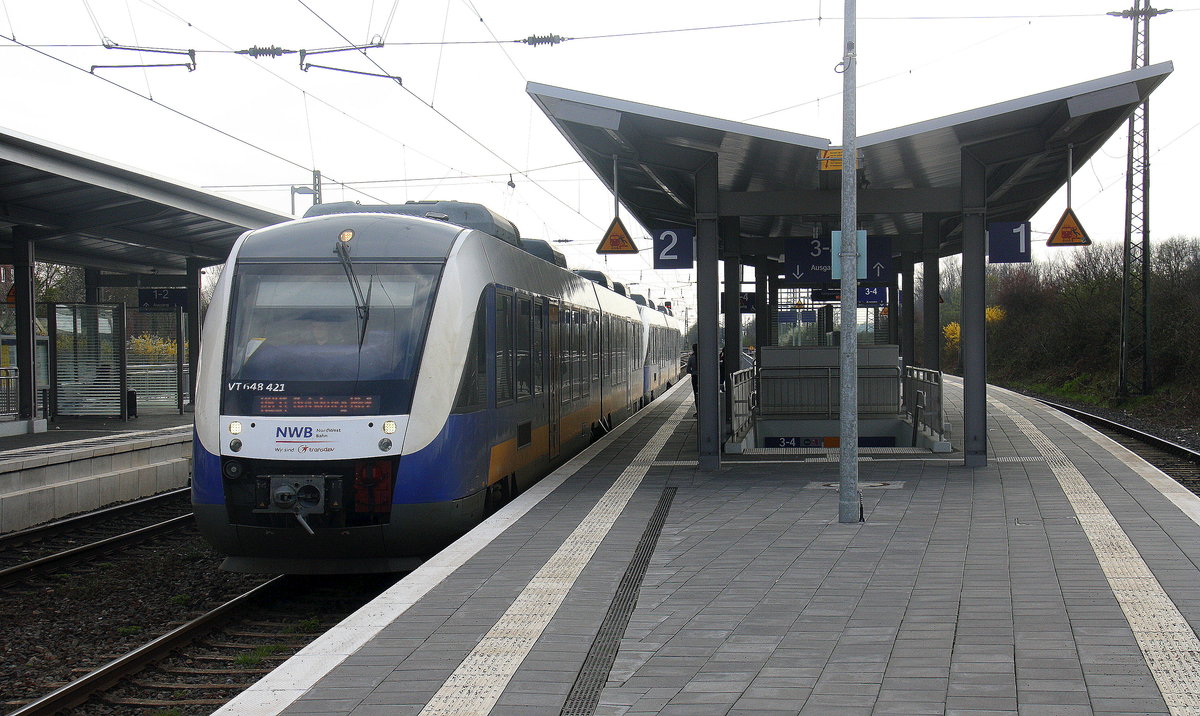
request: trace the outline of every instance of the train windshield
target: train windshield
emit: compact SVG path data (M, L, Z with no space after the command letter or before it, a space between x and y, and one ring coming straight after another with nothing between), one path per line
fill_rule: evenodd
M238 264L233 287L222 402L224 414L273 416L408 414L417 370L441 265L357 262L353 265L370 310L364 315L341 263L300 264Z

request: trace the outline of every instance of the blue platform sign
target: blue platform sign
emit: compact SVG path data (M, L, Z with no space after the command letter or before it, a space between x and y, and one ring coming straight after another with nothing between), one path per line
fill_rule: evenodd
M187 290L183 288L158 288L146 289L138 288L138 305L141 310L169 310L178 307L187 309Z
M865 231L859 230L857 234L857 276L859 280L882 281L890 281L894 271L891 247L891 237L868 237ZM841 276L840 263L836 262L832 265L831 279L840 280ZM832 241L834 246L840 247L841 237L841 231L834 231Z
M831 280L831 243L828 237L807 239L785 239L784 244L784 279L809 283L827 282Z
M870 281L891 281L894 274L892 251L892 237L869 237L867 241L866 262L866 279Z
M988 225L988 263L1031 263L1031 222L993 222Z
M739 297L739 313L744 314L756 313L756 297L754 292L740 292ZM721 291L720 295L720 312L723 314L727 312L726 306L725 293Z
M817 310L802 310L800 313L800 322L805 323L815 323L817 320Z
M692 269L694 265L694 229L690 227L679 227L663 230L655 233L653 237L653 269Z
M864 286L860 285L857 289L857 304L860 306L886 306L888 302L888 288L881 286Z

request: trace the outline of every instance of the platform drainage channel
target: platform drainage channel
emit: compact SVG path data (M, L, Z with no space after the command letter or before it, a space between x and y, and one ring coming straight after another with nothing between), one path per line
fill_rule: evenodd
M640 588L676 491L676 487L666 487L663 491L617 589L613 599L559 716L590 716L595 712L603 686L607 682L621 642L636 605Z

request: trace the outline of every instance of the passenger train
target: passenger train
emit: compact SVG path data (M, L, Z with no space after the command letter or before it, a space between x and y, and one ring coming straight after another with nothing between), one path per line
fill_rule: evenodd
M625 296L603 278L571 272L550 245L520 238L516 226L481 206L447 201L364 207L350 202L315 206L306 218L248 232L237 241L217 285L205 321L197 379L192 502L202 534L227 558L222 567L232 571L311 574L408 570L669 388L678 378L682 339L677 319L643 298Z

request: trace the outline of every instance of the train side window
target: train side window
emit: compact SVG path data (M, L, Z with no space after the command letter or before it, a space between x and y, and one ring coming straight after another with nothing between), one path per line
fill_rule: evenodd
M519 297L517 303L515 342L516 370L516 394L518 399L526 398L532 395L532 342L531 323L532 307L531 300L526 297Z
M487 404L487 363L486 340L486 301L482 297L477 308L465 365L454 407L454 412L470 412L485 408Z
M588 326L590 341L589 351L591 355L591 380L595 381L599 379L600 373L600 350L598 336L598 315L594 312L589 312L589 326Z
M512 297L498 292L496 296L496 336L495 340L496 352L496 400L498 404L513 399Z
M580 396L587 397L592 394L592 345L589 341L590 337L588 332L589 326L592 321L592 313L585 311L580 311Z
M533 372L533 390L535 395L543 394L545 381L544 374L544 362L543 358L544 344L544 304L541 298L534 299L532 319L533 323L531 349Z

